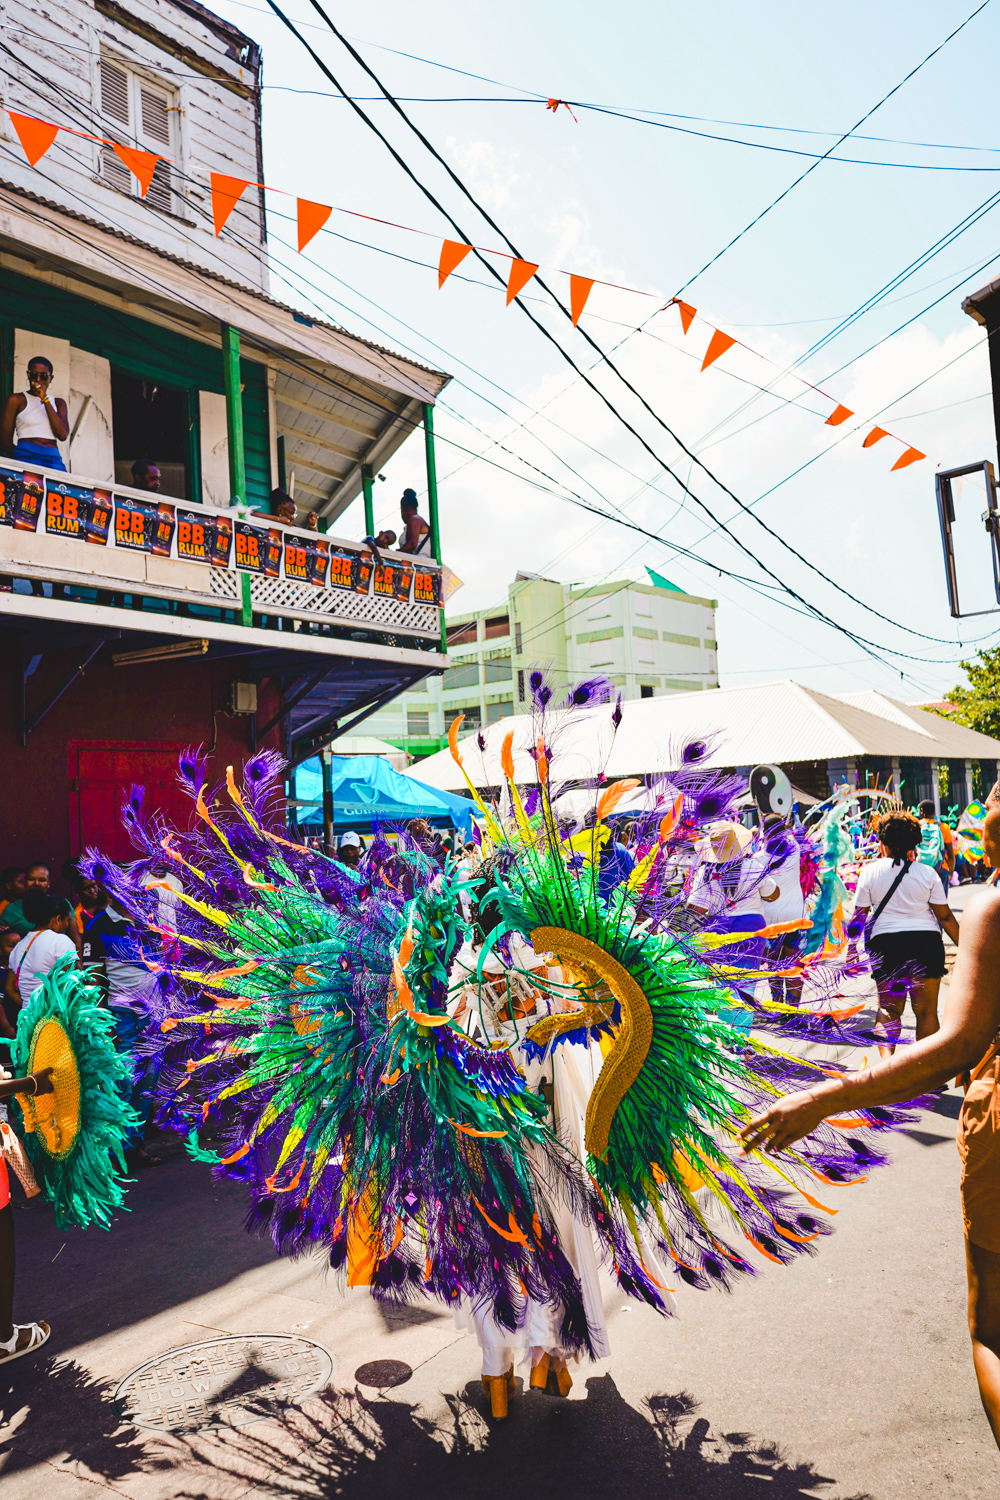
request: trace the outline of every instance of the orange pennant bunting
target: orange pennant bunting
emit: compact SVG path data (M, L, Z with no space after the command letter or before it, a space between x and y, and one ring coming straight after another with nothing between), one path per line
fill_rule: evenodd
M332 207L297 198L297 217L298 249L300 253L305 247L324 226L332 213Z
M892 471L898 470L906 467L913 463L924 459L926 455L914 447L909 447L904 453L892 466Z
M879 441L888 434L886 430L876 426L868 434L863 441L863 447L868 448Z
M683 333L686 335L696 314L696 309L692 306L676 299L674 301L679 310L682 326Z
M731 347L737 340L719 330L715 330L712 336L701 367L702 372L713 363Z
M472 249L471 245L445 239L443 243L439 260L439 289L443 286L445 281Z
M825 425L831 425L836 426L841 424L854 414L852 411L842 404L838 404L835 409L825 421Z
M507 289L507 306L517 296L538 270L538 265L515 257L513 259Z
M218 237L245 189L249 186L249 181L211 172L210 176L213 220L215 236Z
M59 131L59 126L9 111L8 113L30 166L34 167L52 145Z
M571 273L570 278L571 306L571 319L575 328L585 307L588 298L595 280Z
M145 197L151 183L159 157L155 154L114 143L113 148L115 153L139 182L141 196Z

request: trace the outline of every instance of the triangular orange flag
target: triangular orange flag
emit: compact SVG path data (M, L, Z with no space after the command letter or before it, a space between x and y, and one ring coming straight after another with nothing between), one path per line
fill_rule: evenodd
M447 239L443 241L439 262L439 289L443 286L445 281L472 249L471 245L452 241Z
M141 196L145 196L150 186L159 157L155 154L114 143L113 148L114 152L136 178L140 184Z
M876 426L868 434L863 441L863 447L866 448L872 446L888 434L886 430Z
M712 336L701 367L702 372L713 363L731 347L737 340L719 330L715 330Z
M825 421L825 425L840 425L855 413L842 404L838 404L833 412Z
M922 460L927 456L914 447L910 447L904 453L892 466L892 471L904 468L915 462Z
M249 181L211 172L210 177L214 233L218 237L245 189L249 186Z
M594 284L594 279L584 277L571 273L570 278L571 308L571 319L575 328L585 307L588 298Z
M323 227L332 213L332 207L297 198L297 209L298 249L300 253L305 247Z
M59 126L18 114L8 110L8 114L17 134L30 166L34 167L52 145L59 131Z
M696 308L679 300L674 299L679 311L681 319L683 333L686 335L696 314Z
M507 287L507 306L514 299L535 274L539 266L516 257L513 259Z

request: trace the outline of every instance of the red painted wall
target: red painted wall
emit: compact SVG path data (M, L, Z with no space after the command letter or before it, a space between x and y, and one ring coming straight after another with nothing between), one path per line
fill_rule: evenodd
M226 710L229 683L242 675L237 663L186 660L115 667L110 660L114 645L105 646L21 746L19 728L19 663L13 634L3 633L9 645L0 656L0 768L0 865L44 861L52 871L54 891L69 894L59 874L64 859L79 852L81 817L84 835L113 819L110 786L152 777L145 803L175 817L191 806L173 791L168 762L187 744L212 749L210 772L221 779L228 764L239 765L250 753L250 717L230 716ZM46 656L28 683L28 719L73 668L75 654L62 652ZM274 686L267 681L258 689L258 720L265 723L276 711L278 700ZM127 857L127 844L109 851L113 857ZM276 730L267 740L269 748L279 748Z

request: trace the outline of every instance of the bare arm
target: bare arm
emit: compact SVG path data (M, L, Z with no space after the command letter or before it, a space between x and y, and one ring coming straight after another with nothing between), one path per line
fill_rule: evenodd
M971 901L963 917L962 938L940 1031L897 1052L894 1056L862 1074L824 1082L785 1097L741 1130L745 1149L781 1150L812 1130L827 1116L850 1110L906 1101L941 1085L980 1061L1000 1027L1000 892L990 889Z
M10 455L13 451L14 443L13 435L17 417L24 408L26 403L23 394L12 394L6 401L0 423L0 446L6 454Z
M57 441L65 441L68 437L69 432L67 407L63 398L49 399L43 402L48 418L50 427L54 437Z
M11 1078L0 1081L0 1100L8 1099L16 1094L21 1093L31 1096L38 1094L45 1094L54 1092L52 1081L52 1068L46 1068L31 1074L16 1078ZM33 1081L34 1087L28 1087Z
M960 931L959 925L950 906L931 903L931 909L941 926L954 944L958 947Z

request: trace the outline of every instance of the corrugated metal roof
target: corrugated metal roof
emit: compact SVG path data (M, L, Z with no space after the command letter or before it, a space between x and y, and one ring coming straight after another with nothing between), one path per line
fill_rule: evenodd
M611 733L609 707L547 716L546 736L554 753L552 776L557 780L577 780L602 772L609 777L654 774L676 766L686 741L704 738L712 744L705 766L724 767L870 756L1000 760L1000 742L874 692L827 696L789 680L626 702L617 736ZM534 780L534 764L529 755L538 731L530 716L514 716L483 730L486 750L480 753L474 736L463 741L462 752L474 785L491 785L501 782L500 751L504 736L512 729L516 776L525 781ZM465 784L447 749L418 763L413 769L426 784L456 790Z

